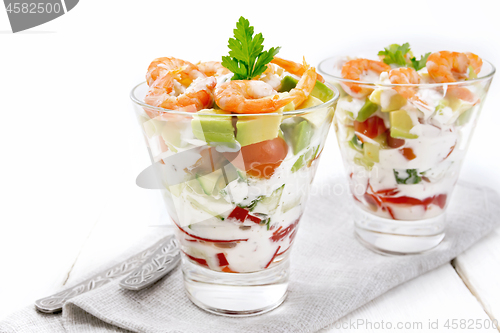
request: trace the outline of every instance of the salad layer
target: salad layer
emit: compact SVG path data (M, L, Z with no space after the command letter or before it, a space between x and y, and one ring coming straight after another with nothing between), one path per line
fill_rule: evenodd
M333 101L334 93L307 63L297 63L276 57L279 47L263 51L261 34L253 35L253 28L242 17L229 44L231 51L221 62L211 61L194 64L184 60L168 57L155 59L149 66L146 77L149 88L143 102L154 107L137 108L138 116L157 168L163 194L169 213L177 226L176 235L187 258L198 265L217 271L232 273L256 272L268 268L286 257L295 237L309 189L334 113ZM248 53L242 45L253 45L255 49ZM182 111L175 113L163 109Z
M434 217L444 212L459 174L461 164L478 114L491 80L475 80L481 72L482 60L475 54L443 51L425 54L417 60L413 55L408 44L398 45L394 44L379 52L379 60L360 58L341 57L336 63L340 74L336 82L342 91L336 110L335 127L346 170L356 204L363 209L385 218L397 220L419 220Z

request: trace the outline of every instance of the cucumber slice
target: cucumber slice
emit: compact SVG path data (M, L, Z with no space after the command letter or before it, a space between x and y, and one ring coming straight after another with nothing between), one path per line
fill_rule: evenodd
M197 173L196 178L199 183L205 194L210 195L214 192L214 187L215 189L216 184L220 177L223 177L222 172L220 169L212 173L205 175L202 176L198 174Z
M203 205L197 201L197 200L192 197L188 195L187 198L187 199L194 207L203 211L209 214L214 217L218 218L221 220L225 220L223 219L225 218L209 209L206 205Z
M355 164L356 164L363 167L369 171L371 171L375 163L367 159L366 158L365 156L358 154L357 153L353 160Z
M285 185L284 183L283 185L278 188L271 193L271 195L262 197L257 203L257 204L253 210L253 211L258 212L263 212L269 215L271 215L275 213L279 205Z

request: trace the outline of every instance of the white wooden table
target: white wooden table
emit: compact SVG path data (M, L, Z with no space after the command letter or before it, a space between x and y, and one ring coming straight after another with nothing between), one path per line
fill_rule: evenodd
M243 14L232 2L194 2L189 25L185 20L183 3L152 0L147 2L101 1L82 1L68 14L29 33L14 35L5 33L9 28L5 13L0 9L0 39L3 51L0 56L0 208L0 319L14 311L77 281L90 271L109 262L148 234L157 231L153 226L161 217L159 194L136 187L134 178L148 165L149 160L136 124L127 95L133 85L141 81L147 64L157 56L175 56L193 61L218 59L227 52L226 43L237 18L242 14L266 36L266 48L281 44L283 57L300 60L303 54L313 64L355 43L380 47L396 42L419 42L432 47L473 51L500 65L500 43L496 35L500 28L497 12L491 9L496 1L478 0L474 5L481 14L481 24L460 24L451 29L442 29L440 12L446 12L449 18L463 18L471 4L465 0L434 2L435 13L428 10L428 5L410 5L405 9L423 20L421 25L401 24L395 30L393 22L382 18L400 16L401 2L394 0L383 2L308 2L314 14L306 15L301 1L284 8L278 2L256 1ZM447 331L443 326L446 321L475 320L500 319L500 231L496 230L450 263L398 287L350 314L325 331L356 331L349 323L361 321L369 322L422 323L422 329L414 325L415 331ZM462 179L500 189L498 143L500 84L497 77L493 83L461 175ZM330 135L317 177L327 173L342 174L342 168L334 135ZM266 12L284 16L290 23L286 33L267 15L261 15L264 8ZM195 22L208 22L209 35ZM429 330L428 323L439 321L439 330ZM357 331L371 331L362 325ZM351 13L357 13L354 25ZM218 19L206 21L212 15Z

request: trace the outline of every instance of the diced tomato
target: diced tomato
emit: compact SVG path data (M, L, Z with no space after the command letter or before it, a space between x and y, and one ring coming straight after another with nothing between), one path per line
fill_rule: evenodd
M390 131L389 130L386 132L387 136L387 145L391 148L398 148L404 145L405 144L405 140L404 139L394 138L390 135Z
M261 219L255 216L249 214L247 217L247 219L248 219L257 224L260 224L261 223Z
M426 208L433 203L443 209L446 203L447 198L447 194L441 194L436 196L426 198L422 200L406 196L394 197L381 197L382 201L384 202L396 204L406 204L415 206L422 205Z
M414 153L412 148L403 148L399 150L402 154L407 160L412 160L416 158L416 155Z
M271 259L264 268L268 268L273 261L277 255L280 249L280 246L278 246L278 247Z
M205 259L199 258L194 257L190 255L185 252L183 253L190 259L194 261L203 266L209 267L207 261Z
M363 122L354 121L354 127L355 131L360 133L368 137L373 139L387 130L384 123L383 119L377 116L374 116L369 118Z
M219 265L220 267L229 265L229 264L226 258L224 253L218 253L217 256L219 263Z
M232 273L239 273L237 272L232 270L227 266L223 268L222 269L223 272Z
M247 217L249 213L249 211L245 209L238 206L237 205L229 215L228 218L233 218L241 222L244 222Z
M288 149L287 143L281 137L277 137L274 139L260 142L242 147L240 152L225 152L224 156L236 167L241 170L245 170L249 175L261 178L269 178L273 175L276 168L280 165L287 155Z

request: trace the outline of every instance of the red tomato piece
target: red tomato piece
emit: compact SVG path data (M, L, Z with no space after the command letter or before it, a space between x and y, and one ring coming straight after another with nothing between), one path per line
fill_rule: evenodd
M383 119L377 116L374 116L369 118L363 122L354 121L354 127L355 131L360 133L368 137L373 139L377 137L378 135L383 134L387 130L384 123Z
M390 135L390 131L387 131L387 145L391 148L398 148L404 145L405 144L405 140L404 139L394 138Z
M413 151L412 148L401 148L403 149L399 150L406 159L411 160L415 159L416 157L416 156Z
M224 254L225 253L218 253L217 256L219 263L219 265L220 267L229 265L229 264Z
M240 152L227 152L223 155L236 167L241 170L245 170L249 175L261 178L269 178L273 175L276 168L280 165L287 155L288 149L288 144L280 137L277 138L260 142L242 147ZM237 155L241 153L241 158Z
M192 260L203 266L209 267L207 261L205 259L199 258L194 257L184 252L187 257Z
M232 218L236 219L241 222L244 222L248 215L249 211L245 209L238 206L237 205L229 215L228 218Z
M249 215L248 214L247 219L248 219L257 224L260 224L261 223L261 219L255 216Z
M232 270L227 266L222 269L223 272L232 273L239 273L237 272Z

